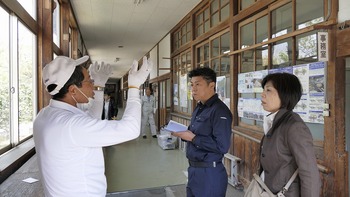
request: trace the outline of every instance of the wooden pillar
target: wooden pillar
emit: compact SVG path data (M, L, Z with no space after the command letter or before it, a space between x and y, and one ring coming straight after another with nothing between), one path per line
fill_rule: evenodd
M70 7L68 2L62 2L61 7L61 22L60 29L61 27L60 42L60 48L62 52L62 54L61 55L69 57L69 42L70 38L69 31L70 11Z
M327 67L326 96L326 102L330 104L330 116L324 118L324 155L325 161L324 159L325 166L332 170L331 172L323 177L323 190L322 192L323 196L332 196L335 194L338 196L345 196L347 185L345 170L347 161L345 146L345 120L344 116L345 112L344 106L345 102L345 66L342 66L341 60L336 59L336 48L337 50L336 41L337 40L336 33L336 25L333 28L329 30L329 59Z
M53 4L52 0L37 0L37 11L38 33L37 37L38 55L38 96L38 108L40 109L48 104L50 99L50 95L46 91L42 81L42 68L53 59L53 27L52 29L53 24L52 13L53 9L52 8Z
M72 52L72 58L75 59L79 58L78 55L78 38L79 34L78 33L78 29L76 28L72 28L71 36Z

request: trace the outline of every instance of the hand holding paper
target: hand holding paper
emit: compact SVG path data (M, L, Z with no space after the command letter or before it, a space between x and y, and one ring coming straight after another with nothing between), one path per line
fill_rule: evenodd
M172 120L170 120L166 128L165 129L171 132L173 132L186 131L188 127L187 126Z

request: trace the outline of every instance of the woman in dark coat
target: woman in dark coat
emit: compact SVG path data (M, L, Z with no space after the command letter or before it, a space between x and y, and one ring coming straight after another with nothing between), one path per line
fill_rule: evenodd
M321 182L313 146L313 140L309 129L299 115L292 111L300 99L302 94L302 86L299 80L295 75L286 73L274 73L266 76L262 82L263 93L261 95L261 99L264 110L271 113L264 118L264 129L265 135L261 142L260 162L261 172L261 177L270 190L275 194L279 192L292 176L296 169L299 169L298 176L291 185L289 189L285 194L286 197L295 197L299 196L306 197L320 197Z

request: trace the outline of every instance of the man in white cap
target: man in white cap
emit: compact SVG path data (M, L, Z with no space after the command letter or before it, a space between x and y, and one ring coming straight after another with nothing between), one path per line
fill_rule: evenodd
M49 105L41 110L38 114L34 122L34 137L35 145L45 196L55 196L74 197L81 196L98 197L105 196L107 187L104 172L104 161L102 147L117 144L137 138L140 134L141 110L141 103L139 93L139 87L146 80L152 67L152 63L145 57L143 59L143 64L139 70L137 70L138 64L135 60L129 72L128 81L129 87L127 105L123 116L120 121L116 121L100 120L103 103L104 86L111 72L110 66L102 63L101 65L95 64L90 65L89 70L80 65L87 61L89 57L85 56L77 60L74 60L67 57L59 56L43 68L43 81L47 90L52 96Z

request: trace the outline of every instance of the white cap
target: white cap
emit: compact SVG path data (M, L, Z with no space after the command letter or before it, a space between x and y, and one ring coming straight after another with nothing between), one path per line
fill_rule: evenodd
M48 86L52 84L56 84L58 86L53 90L48 94L54 95L57 94L60 90L66 83L69 79L73 73L75 69L75 67L84 63L89 59L89 56L84 56L76 60L70 58L65 56L58 56L52 61L46 65L43 69L43 81L46 87L46 91Z

